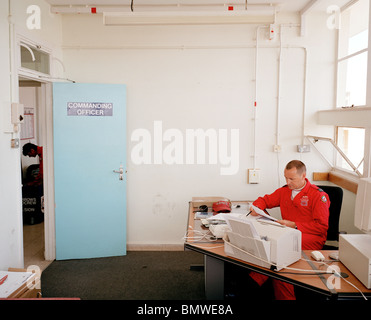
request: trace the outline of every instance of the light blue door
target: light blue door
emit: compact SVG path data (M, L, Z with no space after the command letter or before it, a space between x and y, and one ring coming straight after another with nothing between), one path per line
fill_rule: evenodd
M102 257L126 255L126 177L125 173L126 163L126 86L118 84L55 83L53 87L54 164L55 194L56 251L56 260ZM121 167L124 174L119 173Z

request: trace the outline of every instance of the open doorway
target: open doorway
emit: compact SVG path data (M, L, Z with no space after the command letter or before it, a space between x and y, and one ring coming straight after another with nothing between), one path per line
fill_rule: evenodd
M24 255L24 264L25 268L35 264L43 271L51 262L51 260L46 260L45 251L45 217L48 213L45 209L44 203L45 198L43 173L44 175L43 165L43 150L46 143L44 129L42 125L45 121L45 99L43 99L43 94L42 83L33 80L29 80L19 77L19 100L24 106L24 121L21 127L20 137L22 180L23 237ZM22 151L25 144L30 144L38 147L39 154L35 156L25 156Z

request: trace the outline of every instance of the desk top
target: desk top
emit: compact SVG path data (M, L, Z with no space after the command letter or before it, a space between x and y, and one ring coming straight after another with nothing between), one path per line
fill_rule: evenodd
M337 296L362 298L361 294L356 288L363 292L367 297L371 297L371 291L364 286L340 261L330 260L329 255L332 251L321 250L325 258L324 263L315 261L311 256L311 250L306 250L302 251L302 258L288 267L277 272L227 255L224 250L224 241L221 239L214 241L200 237L201 233L206 234L209 230L204 227L199 219L195 219L195 211L198 206L194 207L194 203L190 202L189 209L187 233L187 239L185 243L185 248L231 263L245 267L249 269L292 284L310 289L328 296L337 297ZM326 272L331 272L333 268L339 268L335 270L348 275L346 279L341 278L329 273L323 274ZM249 201L234 201L233 204L242 204L246 205ZM325 272L319 273L318 270ZM291 270L293 269L301 269L299 270Z

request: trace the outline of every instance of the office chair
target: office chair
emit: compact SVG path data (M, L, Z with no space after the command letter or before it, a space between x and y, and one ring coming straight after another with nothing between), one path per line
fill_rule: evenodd
M322 185L318 185L318 187L328 194L330 200L329 215L329 226L327 234L327 241L339 241L339 233L346 233L344 232L339 232L339 223L343 197L343 192L342 188L335 186ZM323 250L338 250L338 246L326 245L323 246Z

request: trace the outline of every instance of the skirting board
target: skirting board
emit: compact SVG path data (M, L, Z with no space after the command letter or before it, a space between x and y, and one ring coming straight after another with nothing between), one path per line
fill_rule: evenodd
M184 251L184 244L127 244L127 251Z

